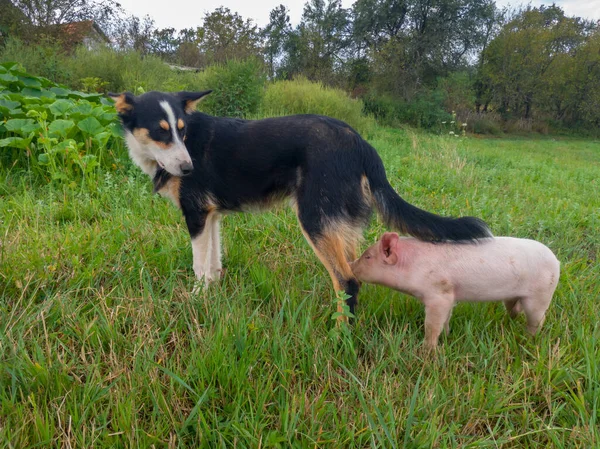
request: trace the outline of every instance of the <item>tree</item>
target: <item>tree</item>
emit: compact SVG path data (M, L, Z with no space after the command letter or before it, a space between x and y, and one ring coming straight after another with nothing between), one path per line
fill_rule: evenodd
M205 15L203 25L196 30L198 51L205 56L206 63L223 63L231 59L245 59L252 56L261 56L261 38L257 26L253 24L251 19L244 20L238 13L232 13L228 8L220 7Z
M264 43L264 53L269 69L270 76L274 77L276 73L276 60L281 58L284 48L285 43L292 32L288 9L282 4L270 11L270 20L268 24L260 33Z
M340 0L312 0L305 5L301 22L284 43L284 61L281 69L290 77L297 74L302 74L313 80L319 80L334 85L348 55L344 53L350 48L351 38L350 18L348 10L342 8Z
M102 28L107 29L112 21L122 10L116 0L10 0L13 6L19 11L22 18L19 36L35 39L37 35L41 33L61 38L61 28L55 27L57 25L88 20L92 20ZM2 7L3 13L6 9Z
M575 67L577 53L585 42L594 25L577 18L566 17L563 10L556 5L548 7L542 6L538 8L527 7L506 23L497 37L492 40L482 56L481 76L489 92L490 97L497 105L499 111L506 116L522 117L527 119L532 117L534 107L539 106L541 111L555 108L555 117L562 117L564 113L564 106L573 92L565 95L571 88L576 90L575 86L569 86L574 74L568 72Z
M114 41L117 46L121 48L133 49L139 52L143 55L151 53L153 34L155 30L153 19L147 15L141 19L132 15L117 21L113 26L112 32Z

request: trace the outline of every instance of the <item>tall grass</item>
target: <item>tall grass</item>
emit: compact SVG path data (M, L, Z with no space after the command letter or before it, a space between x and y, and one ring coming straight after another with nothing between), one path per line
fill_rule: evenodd
M325 87L320 83L316 83L300 77L292 81L278 81L268 85L262 103L261 114L265 116L276 115L301 114L318 114L331 116L346 122L363 134L371 135L375 129L375 122L373 118L363 115L363 106L362 101L350 98L343 90Z
M458 304L437 358L422 353L423 311L420 302L381 287L364 285L350 339L342 341L330 338L334 297L327 273L304 240L291 209L260 215L229 215L223 222L225 276L202 295L192 295L193 277L189 239L182 217L167 200L151 195L151 182L134 168L102 175L95 189L67 190L52 185L32 186L15 174L0 172L0 439L5 447L163 447L379 448L420 447L594 448L600 446L600 326L597 313L600 294L600 199L596 188L600 167L599 143L591 141L482 140L434 137L405 131L380 129L371 141L383 158L391 183L406 200L436 213L479 216L488 221L495 234L535 238L550 246L561 261L561 279L542 331L533 339L524 334L524 319L509 320L501 304ZM385 229L375 220L366 233L366 245L374 241Z

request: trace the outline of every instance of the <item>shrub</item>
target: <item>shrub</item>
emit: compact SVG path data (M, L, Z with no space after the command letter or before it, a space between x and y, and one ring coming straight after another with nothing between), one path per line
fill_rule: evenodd
M367 135L373 132L375 126L375 122L372 117L363 115L363 101L350 98L348 94L341 90L325 87L320 83L310 81L304 78L298 78L291 81L278 81L267 86L261 110L262 116L296 114L317 114L330 116L344 121L361 133Z
M30 169L33 174L51 181L73 185L78 180L93 187L98 166L115 168L123 152L123 145L113 106L99 94L87 94L70 90L45 78L32 76L16 63L7 62L0 65L0 166L15 168Z
M0 62L13 61L18 61L24 68L27 72L51 79L58 83L69 84L72 80L72 75L69 70L66 63L68 57L58 43L49 41L41 42L36 45L28 45L19 39L10 37L6 41L4 48L0 48Z
M244 61L232 60L223 65L216 65L208 67L203 74L204 82L202 87L214 90L202 103L202 109L214 115L233 117L245 117L257 113L264 94L264 88L266 79L263 65L257 59L248 59Z
M107 47L93 50L80 47L76 51L73 57L68 61L69 69L72 74L73 82L70 87L84 89L88 80L92 78L97 78L104 92L112 91L116 92L127 91L131 92L157 90L169 91L190 90L203 84L203 77L196 73L175 71L157 57L151 56L142 57L140 53L133 51L116 51Z
M365 101L365 111L374 115L380 123L388 125L394 125L398 123L404 123L409 124L418 128L437 129L443 121L452 121L452 115L445 111L443 105L445 97L443 92L439 90L432 91L423 91L411 101L407 102L384 95L377 95L373 94L369 95Z

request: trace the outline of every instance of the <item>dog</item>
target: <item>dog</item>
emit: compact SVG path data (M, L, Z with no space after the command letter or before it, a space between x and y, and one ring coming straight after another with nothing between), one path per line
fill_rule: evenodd
M491 235L486 223L475 217L452 218L439 216L420 209L403 200L389 184L383 164L375 149L347 124L334 118L316 115L299 115L253 120L217 117L196 111L197 103L212 91L199 92L149 92L137 97L130 93L110 94L121 122L130 157L153 181L155 191L169 198L183 213L191 239L194 272L198 280L207 284L220 278L222 270L220 236L220 221L223 214L268 208L285 199L291 199L305 238L328 271L336 291L345 291L350 312L354 314L360 285L348 263L356 259L357 245L375 207L388 227L426 241L471 240ZM338 312L343 310L342 304L338 304Z

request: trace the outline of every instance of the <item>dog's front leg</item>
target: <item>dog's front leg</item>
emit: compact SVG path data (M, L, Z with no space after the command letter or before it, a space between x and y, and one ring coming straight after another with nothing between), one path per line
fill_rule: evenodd
M212 250L213 246L212 241L213 228L208 212L204 211L186 214L186 221L190 235L192 244L193 266L194 272L199 283L194 288L194 294L201 290L203 286L214 280L211 270Z
M211 276L216 280L220 279L222 272L221 252L220 229L220 225L221 213L216 212L209 215L207 222L207 227L210 226L212 230L211 242L212 246L211 252L210 269Z

